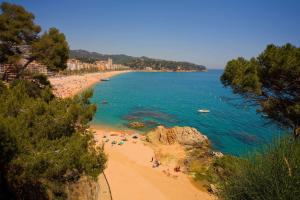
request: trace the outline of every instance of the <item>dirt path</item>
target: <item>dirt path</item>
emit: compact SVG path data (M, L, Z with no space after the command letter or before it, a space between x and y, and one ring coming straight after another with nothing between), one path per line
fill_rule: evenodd
M110 189L109 184L105 176L105 174L101 173L98 177L98 183L100 187L99 194L97 198L97 200L112 200L111 193Z

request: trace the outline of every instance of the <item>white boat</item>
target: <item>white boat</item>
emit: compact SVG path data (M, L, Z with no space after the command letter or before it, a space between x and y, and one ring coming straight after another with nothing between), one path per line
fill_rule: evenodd
M203 113L209 113L211 111L207 109L199 109L198 112Z

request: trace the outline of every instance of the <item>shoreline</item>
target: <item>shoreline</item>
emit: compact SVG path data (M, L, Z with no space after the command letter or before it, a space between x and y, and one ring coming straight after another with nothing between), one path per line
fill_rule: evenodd
M81 75L75 75L56 77L50 77L49 80L53 88L53 92L56 97L65 98L73 97L74 96L79 94L85 90L89 88L90 88L97 83L103 82L99 79L106 79L122 74L132 72L131 70L127 70L125 71L115 71L103 72L89 73Z
M74 96L79 94L85 90L89 88L90 88L97 83L102 82L100 79L107 79L124 73L137 72L191 72L207 72L205 71L195 71L191 70L187 71L171 71L153 70L149 71L145 70L125 70L121 71L114 71L100 72L90 73L79 75L73 75L54 77L50 77L49 80L53 88L52 87L53 92L56 97L65 98L73 97Z
M196 186L188 175L182 172L177 172L173 171L174 166L166 164L162 164L158 167L153 168L152 158L155 158L155 152L151 144L146 141L146 136L138 134L136 131L126 130L119 130L113 127L105 126L95 126L91 125L90 129L93 131L96 144L100 146L104 145L104 150L108 157L107 167L104 171L111 188L112 195L114 200L124 200L128 199L133 200L138 200L142 199L147 200L158 199L165 200L169 199L176 200L187 199L194 200L198 199L209 200L216 199L214 196ZM116 144L112 144L113 140ZM119 145L122 140L124 142ZM137 138L132 137L137 135Z
M175 200L187 199L194 200L199 199L208 200L217 199L203 188L197 187L190 176L182 172L175 172L172 164L162 164L158 167L153 167L153 162L151 162L156 156L154 148L150 143L146 141L146 136L142 134L137 130L116 127L108 125L102 124L91 123L89 129L92 130L96 144L101 147L103 144L105 153L108 156L107 167L104 171L111 189L112 196L114 200L138 200L142 199L147 200L157 199L166 200L170 199ZM121 74L133 71L114 71L110 72L94 73L80 75L75 75L49 78L53 87L55 96L63 98L71 97L93 86L94 84L99 83L101 78L109 78ZM137 135L137 139L132 137ZM113 140L116 144L112 144Z

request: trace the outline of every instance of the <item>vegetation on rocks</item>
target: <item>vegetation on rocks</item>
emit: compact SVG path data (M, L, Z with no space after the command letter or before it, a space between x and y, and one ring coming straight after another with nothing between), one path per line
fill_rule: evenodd
M238 167L240 162L244 162L244 159L229 155L225 155L221 157L214 157L206 152L200 149L195 149L189 153L188 158L188 168L189 172L193 177L194 180L209 191L219 196L219 193L223 183L233 174L238 170L242 170ZM212 190L211 186L214 186L215 190Z
M10 199L62 199L66 198L64 188L65 183L77 181L82 175L87 175L95 177L104 169L106 160L103 150L99 148L95 148L92 134L87 129L88 123L92 118L97 108L89 102L92 92L88 91L73 99L59 99L55 98L46 84L42 89L39 85L30 81L21 80L17 80L8 87L1 83L0 96L0 169L1 185L0 190L1 198Z
M172 160L175 166L181 166L181 169L192 176L196 183L209 190L210 184L214 184L220 188L221 180L229 176L232 169L231 165L233 165L238 158L229 156L224 156L219 152L212 151L208 138L192 127L177 127L168 128L160 126L147 134L147 139L154 147L156 153L156 157L168 161Z
M294 141L289 138L283 138L277 140L260 152L250 156L243 162L233 162L233 170L225 180L224 178L221 194L222 198L230 200L262 200L285 199L295 200L300 198L300 174L299 170L300 158L300 145L299 141Z

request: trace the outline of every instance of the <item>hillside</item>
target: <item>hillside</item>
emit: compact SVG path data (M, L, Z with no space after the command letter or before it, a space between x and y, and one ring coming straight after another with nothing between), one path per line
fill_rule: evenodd
M75 58L81 60L85 62L93 62L97 60L107 60L108 58L112 58L114 63L118 64L122 64L130 67L134 69L143 69L147 67L151 67L155 70L192 70L201 71L206 69L206 67L205 66L192 63L188 62L182 62L165 60L149 58L147 57L135 57L122 54L109 55L107 54L102 54L95 52L91 52L84 50L71 50L70 53L70 58Z

